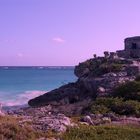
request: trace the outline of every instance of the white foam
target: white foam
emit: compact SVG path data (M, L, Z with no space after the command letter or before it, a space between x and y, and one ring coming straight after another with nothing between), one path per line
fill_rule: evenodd
M29 100L41 95L43 95L43 94L47 92L45 91L40 91L34 90L36 91L27 91L18 95L16 98L16 99L7 100L3 102L2 101L3 106L17 106L27 104Z

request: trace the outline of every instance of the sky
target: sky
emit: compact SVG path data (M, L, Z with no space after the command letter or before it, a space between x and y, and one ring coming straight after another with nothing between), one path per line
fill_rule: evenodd
M74 66L83 61L92 57L93 57L93 54L102 55L104 51L115 51L124 48L124 38L134 36L140 36L140 0L0 0L0 66Z

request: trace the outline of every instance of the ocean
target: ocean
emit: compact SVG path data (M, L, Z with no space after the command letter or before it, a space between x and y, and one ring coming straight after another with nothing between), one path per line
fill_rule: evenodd
M70 82L72 82L76 81L77 78L76 77L74 74L74 67L0 67L0 103L2 103L4 107L5 106L14 106L27 104L28 100L43 94L49 91L59 87Z

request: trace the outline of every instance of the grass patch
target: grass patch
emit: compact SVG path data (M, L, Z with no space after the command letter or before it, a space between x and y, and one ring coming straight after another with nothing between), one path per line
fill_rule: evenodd
M136 127L122 126L81 126L78 128L70 128L64 135L63 133L62 139L65 140L139 140L140 138L140 128Z

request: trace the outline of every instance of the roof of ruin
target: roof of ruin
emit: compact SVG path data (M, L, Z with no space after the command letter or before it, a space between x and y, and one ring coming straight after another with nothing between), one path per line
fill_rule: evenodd
M125 39L125 43L127 41L140 41L140 36L135 36L133 37L129 37Z

